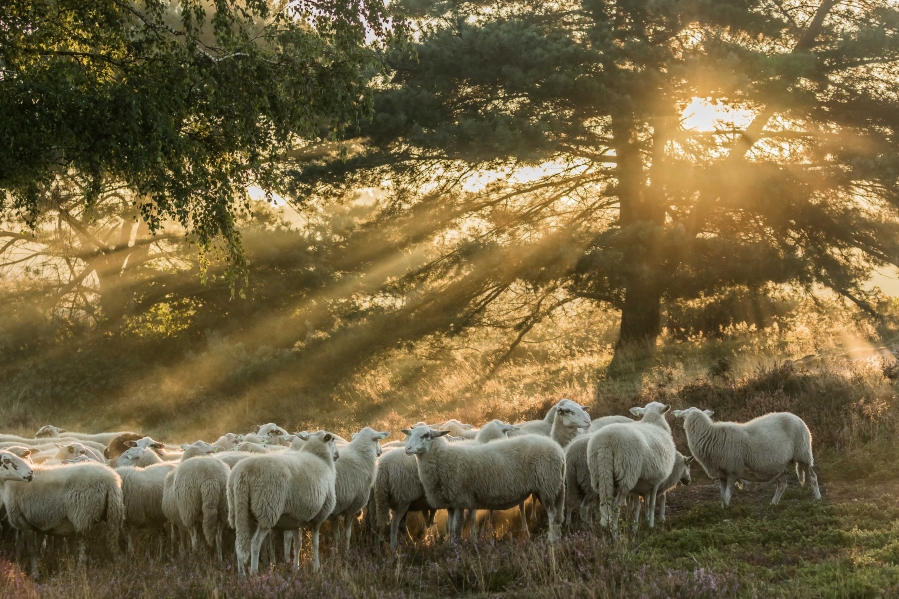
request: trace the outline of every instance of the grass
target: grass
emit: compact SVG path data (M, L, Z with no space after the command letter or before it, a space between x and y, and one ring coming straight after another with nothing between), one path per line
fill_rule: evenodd
M73 412L31 413L12 432L26 433L47 418L122 427L129 404L156 397L159 414L143 421L142 430L171 441L215 436L242 411L295 428L322 427L346 435L366 424L394 431L421 418L434 422L453 417L476 423L497 417L512 421L537 417L562 396L591 406L594 417L652 401L714 409L720 419L744 420L768 411L789 410L803 416L812 431L824 499L814 503L807 488L791 487L778 506L770 506L772 485L747 485L725 511L719 506L717 485L695 465L692 485L674 490L668 500L668 520L654 530L643 529L614 543L602 530L569 532L553 547L539 530L530 541L520 538L513 513L502 514L496 524L498 539L452 542L430 536L420 543L406 543L395 555L377 543L356 543L348 556L332 552L325 534L322 573L310 571L307 541L299 572L277 563L250 580L237 577L231 555L222 566L206 554L171 559L156 532L141 531L135 554L109 555L93 551L87 569L79 568L64 546L53 547L42 559L41 577L32 580L27 559L18 560L9 531L0 537L0 597L94 598L287 597L593 597L764 597L815 598L899 596L899 400L895 384L884 376L880 359L847 360L819 330L766 338L758 335L666 344L653 364L625 378L593 385L596 371L608 362L608 354L593 346L567 352L564 338L552 352L513 361L496 375L485 379L481 363L458 352L434 360L413 349L388 353L330 390L299 391L278 375L266 379L252 394L235 400L202 393L184 399L166 377L128 398L117 400L91 422ZM283 355L248 355L224 346L213 350L236 362L283 360ZM725 373L709 374L709 365L725 357L732 365ZM679 449L687 448L681 426L672 424ZM798 360L811 352L831 353L826 359ZM270 403L253 403L267 393Z

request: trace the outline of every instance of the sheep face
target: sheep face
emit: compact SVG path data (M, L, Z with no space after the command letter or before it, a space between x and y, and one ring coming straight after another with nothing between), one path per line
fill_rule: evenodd
M27 461L28 456L29 456L37 451L35 450L21 446L10 446L12 447L7 447L4 451L11 453Z
M54 437L59 438L61 433L67 432L67 430L63 428L56 427L51 425L45 425L39 429L35 435L35 438L43 438Z
M508 435L508 433L520 430L520 427L507 423L498 419L494 419L491 423L495 426L497 426L504 435Z
M121 460L138 461L143 455L146 450L140 447L131 447L122 454L119 459Z
M636 416L644 416L651 413L655 413L661 415L666 413L670 410L670 406L657 402L651 402L643 407L634 407L630 409L630 413Z
M57 458L63 460L70 460L78 457L87 455L87 451L81 443L73 443L65 445L59 444L55 444L60 451L57 454Z
M277 437L283 435L288 435L286 430L273 423L267 423L269 424L260 425L257 431L255 431L258 436L263 437Z
M558 417L561 417L563 426L567 428L572 428L589 429L591 424L591 419L588 413L578 404L570 400L563 400L559 405L556 413Z
M0 480L6 480L30 482L33 480L33 470L23 459L7 451L0 451Z
M335 462L339 457L339 453L335 441L335 435L325 431L318 431L313 433L304 432L296 433L296 438L292 444L290 449L301 448L310 440L319 440L327 446Z
M447 435L451 431L441 431L435 430L425 427L418 427L411 429L403 429L403 432L408 436L405 446L405 453L408 455L419 455L427 453L430 449L434 439Z
M454 436L463 436L463 431L469 431L475 429L474 425L463 423L455 419L451 419L443 423L439 428L442 430L447 430ZM425 423L417 423L421 425Z
M165 447L164 443L158 442L149 437L143 437L142 439L125 441L125 445L131 448L137 448L146 449L150 448L155 449L162 449Z

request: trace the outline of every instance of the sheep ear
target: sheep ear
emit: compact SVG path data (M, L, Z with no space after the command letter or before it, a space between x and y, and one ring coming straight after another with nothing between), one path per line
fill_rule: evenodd
M380 432L378 436L381 440L388 438L390 436L390 432L386 431L382 432Z
M152 444L151 447L161 449L165 447L164 443L156 442Z
M309 432L303 431L301 432L296 433L297 437L304 441L308 440L309 436Z
M31 449L27 449L22 452L22 457L26 457L35 453L36 453L36 450Z
M323 442L327 443L333 440L334 436L333 435L329 433L325 433L323 437Z
M671 406L669 405L665 405L661 411L659 412L663 414L664 414L668 412L671 408Z
M676 418L680 418L683 414L684 412L685 411L677 409L679 410L675 410L672 412L675 417Z
M124 445L130 448L136 447L136 441L132 440L130 440L124 442Z
M714 415L714 411L709 409L707 409L702 412L706 414L706 415L710 417Z
M220 451L222 451L222 448L216 446L212 448L212 453L217 453Z
M357 437L359 433L353 433L351 436L351 440L353 440Z
M412 434L412 430L410 429L401 429L401 432L408 436Z
M60 433L68 432L67 429L61 428L59 428L58 431Z
M689 456L685 457L684 462L688 465L692 463L695 459L695 457L691 455L692 456Z
M638 416L642 415L644 411L644 408L640 407L631 407L629 411L632 415Z
M181 449L184 451L188 450L191 446L187 444L181 444Z
M432 430L428 433L431 438L435 438L440 437L447 435L451 431L438 431Z

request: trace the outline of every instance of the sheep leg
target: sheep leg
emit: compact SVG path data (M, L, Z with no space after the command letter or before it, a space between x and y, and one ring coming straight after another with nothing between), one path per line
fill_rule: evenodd
M635 533L638 529L640 516L642 507L642 502L640 496L629 496L627 500L633 504L632 510L633 514L633 519L634 517L632 528Z
M470 512L471 526L471 539L472 543L476 543L478 535L477 528L477 510L473 508Z
M84 535L78 535L78 565L83 567L86 563L87 558L86 553L86 541Z
M662 485L658 484L652 488L651 495L647 497L648 501L648 505L647 507L649 526L650 528L654 528L655 521L656 505L659 487Z
M351 537L352 537L353 523L358 517L358 513L354 519L349 516L344 516L344 532L345 552L348 553L350 549Z
M264 541L271 530L258 525L251 542L251 551L250 572L251 576L257 574L259 565L260 551Z
M520 502L518 506L522 529L524 533L526 538L530 538L530 535L527 522L525 506L524 502Z
M334 516L329 519L329 521L331 524L333 541L332 544L332 551L339 552L339 540L341 535L342 529L340 522L340 516Z
M665 513L666 509L666 497L667 493L661 493L659 497L657 497L658 511L658 518L661 523L664 523L666 519Z
M294 538L295 532L291 530L285 530L283 536L283 555L285 563L291 563L291 550Z
M224 524L220 523L216 531L216 541L217 559L218 563L223 561L223 553L222 549L223 543L223 538L222 540Z
M321 567L319 556L319 538L320 522L313 524L312 531L313 566L313 571L320 571Z
M814 500L821 500L821 495L818 483L817 475L814 471L810 466L805 466L807 475L813 494Z
M199 541L199 528L195 522L189 527L189 534L191 547L191 551L195 553L198 551Z
M390 550L396 550L398 541L398 531L401 523L405 517L409 508L409 504L400 505L396 510L393 511L393 515L390 524Z
M774 495L772 499L771 504L777 504L780 500L788 485L788 482L785 476L781 475L777 480L777 486Z
M585 498L581 503L579 507L579 515L581 522L582 527L588 526L587 525L590 520L590 504Z
M732 489L736 479L733 476L729 475L723 478L719 478L719 484L721 495L722 508L728 508L732 493Z

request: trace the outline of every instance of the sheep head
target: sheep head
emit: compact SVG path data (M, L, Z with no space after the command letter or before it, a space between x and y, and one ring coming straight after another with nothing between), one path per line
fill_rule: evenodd
M425 427L417 427L412 429L402 429L407 436L405 451L406 455L420 455L428 452L432 445L433 440L446 435L451 431L435 430Z
M7 451L0 451L0 480L6 480L30 482L33 480L33 470L23 459L16 455Z

